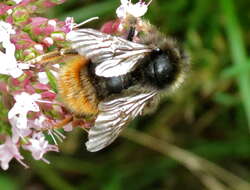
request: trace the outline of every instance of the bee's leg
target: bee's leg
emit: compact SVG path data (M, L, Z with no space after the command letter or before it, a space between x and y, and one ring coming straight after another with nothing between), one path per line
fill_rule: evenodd
M77 51L73 50L75 49L69 48L65 48L60 50L60 55L73 54L78 54Z
M25 62L25 64L34 64L50 58L59 56L60 54L60 52L59 51L55 51L53 52L47 53L39 56L35 58Z
M56 129L60 129L64 127L64 126L68 124L72 121L73 121L73 117L71 116L69 116L67 117L61 121L60 121L57 123L47 128L43 128L42 131L47 131L52 129L52 130Z
M41 55L35 58L25 62L25 64L33 64L43 61L41 62L46 62L46 60L51 60L49 59L55 58L68 54L72 54L76 53L75 51L70 48L66 48L68 49L62 49L58 51L55 51Z
M135 27L131 26L128 34L127 39L129 41L133 41L133 38L135 34Z
M73 118L74 117L71 116L67 117L63 120L57 123L53 126L50 128L55 129L60 129L64 127L66 125L70 123L73 119Z

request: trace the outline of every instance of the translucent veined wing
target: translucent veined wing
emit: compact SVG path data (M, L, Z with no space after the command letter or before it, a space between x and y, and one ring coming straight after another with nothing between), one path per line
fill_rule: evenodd
M141 44L128 41L120 37L109 35L98 31L93 29L77 29L79 30L74 30L67 34L67 38L71 43L71 47L77 51L81 55L88 57L93 62L98 64L95 70L96 75L106 77L113 77L125 74L132 70L134 66L138 63L138 60L144 57L145 53L153 51L148 46Z
M106 102L101 102L99 105L99 109L100 111L95 122L94 126L90 128L88 137L88 141L86 143L87 150L91 152L95 152L100 150L104 148L113 142L117 138L119 134L126 125L138 115L142 112L143 109L146 104L152 97L156 95L155 91L151 92L128 96L116 99Z

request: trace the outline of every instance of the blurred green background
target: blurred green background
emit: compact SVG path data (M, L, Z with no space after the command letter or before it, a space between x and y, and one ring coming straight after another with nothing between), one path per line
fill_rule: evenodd
M188 190L208 189L213 190L246 190L250 189L250 73L250 0L221 0L217 1L205 0L154 0L145 16L164 33L177 39L188 51L191 56L192 69L184 86L171 97L164 98L157 111L152 115L141 117L132 122L127 131L110 146L104 150L96 153L87 152L84 145L87 135L83 130L77 129L67 135L67 139L60 145L61 153L47 153L46 158L51 162L50 166L40 161L29 159L30 169L26 170L13 160L8 171L0 173L0 190L42 190L46 189L65 190L77 189L82 190L142 190L177 190L181 189ZM93 16L100 16L99 20L92 22L85 27L99 28L104 22L116 18L115 11L120 4L119 0L68 0L67 2L47 12L46 17L63 19L68 16L73 16L78 23ZM29 154L24 157L29 158Z

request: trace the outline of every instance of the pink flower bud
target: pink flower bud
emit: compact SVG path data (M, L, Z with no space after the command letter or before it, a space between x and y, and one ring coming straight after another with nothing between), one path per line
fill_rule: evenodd
M40 83L38 83L34 85L34 88L39 90L46 91L50 90L50 87L46 84Z
M49 20L48 23L48 25L54 27L54 30L56 28L57 24L58 23L54 20Z
M120 24L120 20L118 19L119 20L115 20L107 22L101 27L100 31L108 34L113 34L119 31L118 30Z
M47 99L52 101L53 100L56 98L56 94L52 92L46 91L48 92L45 92L41 93L42 99Z
M36 51L40 54L43 54L44 53L43 49L44 50L43 46L40 44L35 44L34 47Z
M15 46L17 50L21 50L20 49L25 51L26 49L31 47L35 45L35 43L30 37L28 34L22 31L16 31L16 34L12 35L11 37L11 41Z
M4 3L0 3L0 15L2 15L6 13L6 12L12 8L12 6L5 5Z
M16 7L13 11L12 15L14 22L16 25L20 25L20 26L24 25L28 23L29 15L30 17L28 10L26 8L22 7Z
M41 41L43 42L45 46L49 47L49 46L53 45L54 41L51 37L46 37Z

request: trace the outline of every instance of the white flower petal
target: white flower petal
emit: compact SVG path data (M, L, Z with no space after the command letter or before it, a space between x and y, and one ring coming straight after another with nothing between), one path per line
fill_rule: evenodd
M126 15L126 8L123 6L121 6L117 8L116 13L118 18L124 18Z
M129 14L133 15L135 17L142 17L146 13L148 9L148 5L147 5L144 3L139 2L133 5L131 4L128 8L128 10L127 10Z
M40 110L38 105L37 105L36 101L38 101L41 99L41 95L37 94L33 94L31 95L25 92L20 93L22 94L18 94L14 96L16 102L9 112L8 114L8 118L12 126L22 129L28 128L27 121L28 121L27 116L28 112L30 111L37 112Z
M27 150L31 151L32 155L35 160L39 160L43 159L44 154L49 151L58 151L58 147L54 145L50 145L46 139L45 138L43 133L39 132L40 133L35 133L29 141L30 144L26 145L23 145L23 147Z
M72 123L69 123L63 127L64 131L69 132L73 130L73 128Z
M15 31L10 24L3 21L0 21L0 42L5 50L6 53L4 53L0 51L0 74L3 74L13 76L11 77L16 78L22 75L23 73L21 66L20 66L15 57L15 48L14 44L12 44L10 40L10 36L11 34L15 34ZM26 64L26 67L24 68L29 68Z
M18 4L23 1L21 0L12 0L17 4Z
M7 170L9 167L9 162L14 158L20 162L20 163L26 167L28 167L21 161L23 158L19 151L17 146L12 140L12 139L8 137L5 142L5 143L0 145L0 160L2 169Z
M44 84L48 84L49 80L47 76L46 72L39 72L38 75L38 79L40 83Z
M43 46L41 44L37 44L33 46L35 47L34 48L38 51L43 51Z
M54 20L49 20L48 22L48 26L49 25L53 27L56 28L57 22Z
M0 33L2 33L3 32L8 34L9 36L11 34L15 34L15 31L12 27L12 25L1 20L0 21ZM4 39L4 36L0 36L0 40L1 42L2 40L1 39Z
M116 13L118 17L118 18L122 18L122 19L126 18L127 15L131 15L137 18L142 17L147 12L149 4L152 2L150 1L147 5L145 2L141 1L137 2L139 3L133 4L131 1L127 0L121 0L121 4L120 7L117 8Z

